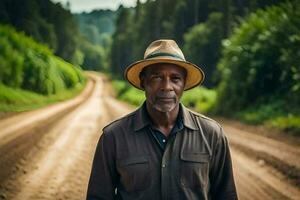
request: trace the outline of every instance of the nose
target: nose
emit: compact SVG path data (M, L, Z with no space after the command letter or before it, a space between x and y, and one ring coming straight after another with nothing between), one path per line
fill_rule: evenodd
M161 89L164 91L172 91L173 89L172 84L170 78L165 78L162 85Z

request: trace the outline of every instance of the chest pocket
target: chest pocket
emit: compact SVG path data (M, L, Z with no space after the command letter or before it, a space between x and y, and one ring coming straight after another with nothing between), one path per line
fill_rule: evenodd
M186 153L182 152L180 156L181 161L180 162L180 169L179 175L180 175L179 179L181 186L186 187L194 188L198 188L201 187L203 191L208 189L209 166L209 162L210 158L209 154L201 153L196 153L190 152Z
M149 161L147 157L145 156L133 156L135 157L130 157L122 159L118 159L117 162L117 169L120 175L120 182L123 188L128 192L139 191L144 190L148 187L149 187L151 182L150 177L150 172Z

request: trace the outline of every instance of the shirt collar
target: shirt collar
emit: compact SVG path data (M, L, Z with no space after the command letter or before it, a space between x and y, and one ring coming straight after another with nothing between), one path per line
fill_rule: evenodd
M134 118L134 122L133 127L134 125L134 131L137 131L149 125L151 125L151 120L147 112L146 107L146 102L144 102L142 106L136 111ZM185 106L180 103L180 108L181 112L178 113L182 116L179 116L182 120L184 126L190 129L195 130L199 130L199 128L195 122L191 115L192 115L191 111L185 107Z

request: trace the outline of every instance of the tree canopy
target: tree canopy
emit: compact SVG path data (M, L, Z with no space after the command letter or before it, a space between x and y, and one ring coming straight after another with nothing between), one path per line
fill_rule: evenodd
M211 87L216 86L217 82L213 80L212 72L216 70L216 65L220 57L221 51L221 41L230 35L234 27L240 23L240 19L259 8L264 8L270 5L276 4L285 0L259 1L219 0L214 1L202 0L149 0L143 3L138 0L135 8L129 8L119 7L115 31L113 38L110 60L111 72L121 78L125 67L130 63L137 60L142 59L145 49L153 40L161 38L168 38L176 40L180 47L184 49L184 53L189 60L203 67L208 76L204 85Z
M221 112L229 113L233 111L252 106L256 104L278 101L288 110L295 107L300 104L300 44L300 6L296 3L287 3L280 6L271 7L265 10L260 10L250 15L241 25L234 30L233 34L229 39L224 41L224 45L223 56L218 66L219 71L222 75L222 80L219 89L219 104L223 104L219 108Z

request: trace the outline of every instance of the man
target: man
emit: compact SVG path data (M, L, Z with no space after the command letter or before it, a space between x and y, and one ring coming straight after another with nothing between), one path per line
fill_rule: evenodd
M204 78L204 74L200 68L193 64L186 61L182 52L173 40L157 40L150 44L145 53L144 59L131 65L126 69L125 78L134 86L145 91L146 101L138 110L112 123L104 128L96 150L87 195L87 200L107 200L114 199L131 200L135 199L148 200L228 200L237 200L237 195L233 175L230 153L227 140L220 125L214 121L202 115L193 112L184 107L180 102L183 91L193 88L202 82Z

